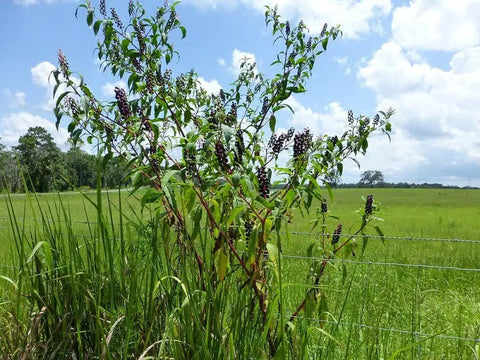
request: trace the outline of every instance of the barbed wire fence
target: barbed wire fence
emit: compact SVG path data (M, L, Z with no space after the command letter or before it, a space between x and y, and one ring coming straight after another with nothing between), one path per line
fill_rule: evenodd
M480 264L476 267L465 267L415 263L393 262L353 259L329 258L282 253L282 259L290 261L319 261L331 263L346 264L357 266L362 265L370 267L394 267L410 269L422 269L480 274ZM418 331L401 329L349 322L325 320L297 315L293 318L309 320L309 321L343 327L348 327L408 335L423 338L435 337L436 338L471 343L473 348L480 347L480 334L478 330L474 337L450 335L451 334L435 334ZM448 238L437 238L410 236L399 236L359 234L340 234L344 238L363 238L371 240L408 242L470 244L479 246L478 253L480 255L480 240L474 239ZM289 235L318 239L321 237L330 238L332 234L327 233L311 232L291 231ZM46 221L51 222L68 223L63 220L42 220L18 218L16 220L20 223L28 224L33 223L40 223ZM5 217L0 217L0 230L7 230L11 229L9 219ZM68 224L75 225L99 225L95 222L89 221L72 221ZM19 269L14 266L0 263L0 275L2 268L13 270ZM90 237L90 235L81 234L75 236L86 237ZM480 330L480 315L479 313L478 324ZM118 224L108 224L111 225L121 226ZM71 234L64 233L67 236Z

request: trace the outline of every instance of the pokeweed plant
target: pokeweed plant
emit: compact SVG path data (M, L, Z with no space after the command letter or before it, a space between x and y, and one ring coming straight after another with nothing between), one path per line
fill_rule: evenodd
M185 286L190 300L184 305L194 309L189 320L198 326L203 344L215 341L223 353L216 355L234 357L242 353L255 354L241 334L262 334L257 356L280 356L292 351L296 315L310 302L316 303L319 295L318 284L328 262L351 242L352 236L340 241L342 226L338 226L327 244L325 188L327 179L342 174L344 160L367 152L369 136L376 130L388 135L391 129L389 119L394 111L380 112L372 118L361 115L356 117L349 111L346 132L333 136L312 134L309 129L280 132L277 127L277 117L283 111L293 112L287 101L292 95L305 92L316 60L341 33L338 27L324 27L320 34L311 37L303 21L294 27L278 15L275 8L266 7L265 21L280 49L271 65L275 75L268 77L261 73L252 61L244 59L238 77L228 89L213 95L202 89L195 71L175 75L170 65L179 57L172 40L187 36L176 11L176 4L159 6L154 16L148 16L140 3L128 2L128 21L121 19L113 7L107 12L105 1L101 0L97 10L88 1L77 9L86 11L86 21L98 38L97 53L103 70L126 80L127 90L115 87L115 101L99 101L81 76L72 72L63 53L58 52L59 67L54 71L57 127L65 115L70 119L68 129L74 141L84 136L89 143L99 143L105 162L114 156L120 156L127 160L131 169L130 174L138 186L147 183L151 186L142 198L142 205L153 204L156 208L155 229L161 236L161 242L153 245L167 248L170 274ZM320 247L325 260L315 264L312 286L305 294L305 298L290 315L283 306L281 259L282 232L286 231L294 209L310 212L315 205L320 201L319 223L325 236ZM189 351L196 353L191 344L198 338L186 336L188 324L171 318L171 337L184 344L183 357ZM369 196L360 227L355 235L361 234L371 220L373 199ZM165 274L153 274L150 283L151 305ZM257 330L250 333L243 328L248 323ZM152 263L159 252L152 248ZM317 244L310 247L309 253L318 248Z

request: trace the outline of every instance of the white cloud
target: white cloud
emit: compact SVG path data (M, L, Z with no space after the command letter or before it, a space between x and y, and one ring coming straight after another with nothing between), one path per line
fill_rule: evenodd
M18 91L14 93L9 89L8 88L3 90L3 92L6 98L9 103L9 107L12 108L22 108L26 106L26 94L23 92Z
M14 0L14 4L18 5L25 6L33 5L37 3L37 0Z
M225 59L221 58L220 57L217 61L220 66L226 66L226 62Z
M202 88L207 91L207 93L213 94L217 95L222 87L221 86L218 82L217 80L213 79L209 81L205 80L203 77L199 77L198 80L199 81Z
M114 97L115 95L115 87L117 87L127 90L127 87L125 82L121 80L120 80L113 83L108 82L102 86L102 94L107 97Z
M420 167L429 161L419 152L423 144L419 141L415 140L408 142L403 142L408 135L397 129L391 144L387 137L381 134L374 134L369 140L370 145L366 156L358 156L357 159L361 165L361 169L358 169L357 164L350 160L345 161L344 174L342 177L342 182L357 182L362 172L366 169L373 169L382 171L386 175L395 174L401 172L414 169ZM305 106L298 101L295 97L291 97L287 101L294 111L291 121L286 127L294 126L298 131L308 127L315 136L328 135L342 135L347 128L348 110L342 107L341 103L335 102L331 102L319 111L313 109ZM408 144L408 146L403 146L403 144Z
M363 34L381 31L380 20L391 12L392 5L390 0L325 0L321 1L303 0L239 0L235 1L231 0L227 1L223 0L186 0L183 1L204 9L211 8L215 9L221 7L234 8L241 3L246 6L253 8L263 14L265 10L265 5L272 7L277 5L279 14L289 19L294 20L303 19L305 23L312 32L319 33L322 29L325 22L335 26L340 24L345 37L350 38L356 38Z
M435 173L438 177L457 171L462 172L464 177L480 177L480 141L478 137L480 130L480 63L480 46L469 48L455 54L450 61L450 69L445 70L433 66L424 61L417 61L408 57L407 53L395 41L389 41L383 45L359 71L358 76L364 85L375 90L380 110L392 106L397 112L392 120L395 131L392 143L395 147L395 152L404 151L407 156L403 162L411 165L410 173L414 168L424 176ZM455 164L455 170L451 164Z
M32 5L39 4L39 1L37 0L14 0L14 4L24 6L28 6ZM60 3L77 2L78 4L79 0L44 0L45 3L50 4Z
M347 111L337 102L333 102L324 107L322 112L318 112L301 104L296 98L292 96L287 100L287 104L291 106L294 112L291 123L296 129L301 130L308 127L312 132L315 135L331 134L332 135L344 132L348 116Z
M31 69L32 80L34 84L39 86L45 89L45 101L40 105L40 109L47 111L51 111L55 106L56 101L53 97L53 91L55 84L55 80L51 72L57 68L53 64L47 61L45 61L38 64ZM69 77L74 83L79 84L80 80L74 77ZM64 88L60 87L58 90L58 94L61 94Z
M464 0L460 1L442 0L435 1L427 0L413 0L407 5L396 8L393 13L392 26L393 39L403 47L408 48L422 50L437 50L454 51L477 45L480 41L480 2L477 0Z
M241 65L244 63L249 65L253 65L256 64L256 59L255 54L241 51L235 48L232 53L232 60L231 65L229 69L235 76L239 75L241 71ZM256 65L254 69L254 70L255 74L257 71Z
M18 138L26 133L30 127L40 126L46 129L52 136L55 142L61 149L65 150L69 147L67 141L69 137L69 132L60 127L58 131L53 123L42 117L25 112L20 112L16 113L11 113L6 115L0 119L0 129L2 129L0 135L3 144L9 147L18 145Z
M13 102L12 107L18 108L25 107L26 105L26 94L23 92L17 92L12 96L14 97L14 101Z
M38 64L31 69L32 80L34 84L44 88L46 93L45 96L45 102L40 105L40 108L45 111L50 111L54 108L55 104L53 97L53 91L55 80L51 74L56 68L52 63L45 61Z
M57 68L53 64L47 61L45 61L36 65L35 67L31 68L32 79L33 83L39 86L44 87L52 87L54 82L54 78L51 78L51 73Z

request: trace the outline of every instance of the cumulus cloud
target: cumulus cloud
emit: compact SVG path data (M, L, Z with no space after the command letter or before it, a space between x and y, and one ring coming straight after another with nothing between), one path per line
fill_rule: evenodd
M115 91L114 91L116 87L121 88L125 90L127 90L127 87L125 82L121 80L120 80L113 83L108 82L102 86L102 94L107 97L114 97L115 95Z
M202 88L208 93L217 95L222 87L216 79L213 79L209 81L205 80L203 77L199 77L198 80L199 81Z
M45 98L44 102L40 105L40 109L47 111L51 111L55 107L56 99L53 98L53 91L55 84L55 80L52 73L57 67L51 63L47 61L45 61L38 64L31 69L32 80L34 84L45 89ZM72 77L70 79L77 84L81 81L78 78ZM58 90L58 94L62 93L63 89L61 86Z
M18 91L14 93L9 89L4 89L4 91L3 92L9 103L9 107L12 108L22 108L26 106L26 95L24 92Z
M25 6L33 5L37 3L37 0L14 0L14 4L18 5Z
M476 0L451 1L447 0L434 1L428 0L414 0L407 5L399 7L394 10L391 28L394 40L403 47L412 49L423 50L433 50L456 51L474 46L480 42L480 2Z
M32 5L39 4L41 1L37 0L14 0L14 4L24 6L28 6ZM48 4L62 3L75 2L79 2L79 0L43 0L43 2L47 3Z
M262 1L254 0L231 0L227 1L221 0L184 0L186 2L198 7L206 9L211 8L235 8L240 4L254 9L263 14L265 10L265 5L272 7L277 5L279 13L289 19L294 20L303 19L305 23L312 32L319 33L322 29L325 22L334 25L340 24L345 37L350 38L356 38L363 34L374 32L381 31L380 20L391 12L392 5L390 0L325 0L321 1L301 0L266 0Z
M344 173L342 177L342 182L357 182L360 178L361 173L367 169L375 169L381 171L387 176L400 173L407 169L411 170L420 167L428 161L421 153L420 151L422 145L420 141L413 141L410 147L399 147L403 140L407 135L397 130L391 144L386 136L379 134L372 135L369 148L366 156L360 156L358 159L361 165L361 169L358 168L357 164L349 160L345 161ZM314 135L337 135L342 134L346 130L348 114L348 109L345 109L339 102L332 102L325 106L319 110L315 110L300 103L295 97L291 97L287 101L294 111L294 113L288 126L294 126L298 131L308 127Z
M323 108L321 113L313 109L305 106L299 102L296 98L292 96L287 100L287 104L290 105L294 112L291 122L291 125L299 130L306 128L309 128L315 135L344 133L345 129L347 117L347 110L342 107L338 102L332 102Z
M39 126L45 128L52 136L55 142L61 149L65 150L69 147L67 141L69 137L69 132L60 127L58 131L53 123L43 117L25 112L18 112L16 113L11 113L6 115L0 119L0 129L2 129L0 136L3 144L9 147L17 145L19 137L24 135L28 130L31 127Z
M41 110L50 111L55 107L55 102L52 96L55 83L54 77L50 74L57 68L53 64L47 61L45 61L38 64L31 69L32 80L34 84L39 86L45 89L45 101L40 106Z
M256 63L256 59L255 54L238 50L239 49L235 48L232 53L232 61L229 70L236 76L240 75L242 64L253 65L257 64ZM254 72L257 72L257 69L255 65Z
M462 169L462 176L480 178L480 141L478 137L480 130L480 63L480 46L472 47L458 52L452 56L447 70L430 65L426 60L421 61L410 58L405 50L396 41L389 41L373 54L372 58L359 70L358 75L363 85L375 91L380 109L391 106L397 110L393 120L394 128L398 130L393 136L396 152L405 151L410 161L406 163L417 169L417 176L428 176L428 174L438 174L438 179L442 173L444 177Z

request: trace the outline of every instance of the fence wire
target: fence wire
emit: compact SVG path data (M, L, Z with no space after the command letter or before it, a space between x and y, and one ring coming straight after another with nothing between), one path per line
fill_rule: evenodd
M480 343L480 338L458 337L459 336L440 334L431 334L408 330L390 328L361 324L341 322L337 322L313 318L309 318L301 316L293 316L293 318L298 319L302 319L325 324L340 326L354 327L364 329L375 330L379 331L396 333L412 335L419 337L426 337L439 338L459 341L472 342L476 344Z
M388 262L366 261L352 260L346 259L330 258L332 259L325 258L304 256L292 255L283 255L282 253L282 258L293 259L305 260L318 261L323 261L333 263L347 263L359 265L387 266L401 267L412 268L418 268L433 269L444 270L457 271L480 272L480 269L474 268L466 268L447 266L442 266L423 264L414 264L400 263Z
M390 262L368 261L333 258L330 259L326 258L296 255L282 254L282 258L295 260L318 261L325 261L331 263L341 263L358 265L392 267L398 267L420 269L428 269L480 273L480 268L464 268L452 266L443 266L423 264L414 264ZM412 335L418 337L429 337L449 340L469 342L474 343L474 346L480 345L480 338L475 338L441 334L432 334L409 330L382 327L363 324L330 321L300 316L294 316L294 318L303 319L315 322L320 323L338 326L342 326L408 335ZM364 237L369 239L382 240L433 242L445 242L475 244L480 244L480 240L475 240L452 238L428 238L409 236L389 236L353 234L340 234L345 238L354 237L359 238ZM330 237L333 234L314 232L304 232L292 231L289 235L298 236L318 237L325 236ZM88 225L96 225L99 223L84 221L75 221L68 224ZM0 264L0 268L18 269L18 267L4 264ZM35 223L44 220L27 219L27 222ZM11 226L0 226L0 229L11 229ZM77 236L87 238L92 236L82 234ZM6 221L10 219L4 217L0 217L0 221L2 220ZM49 220L52 222L59 222L66 223L66 221L61 221ZM17 218L20 222L24 220L23 218ZM72 234L61 234L67 236Z

